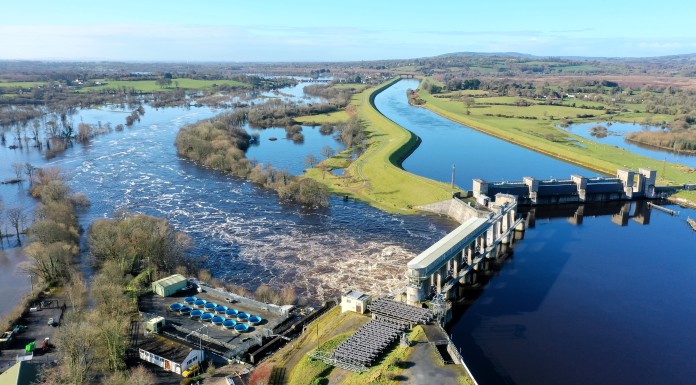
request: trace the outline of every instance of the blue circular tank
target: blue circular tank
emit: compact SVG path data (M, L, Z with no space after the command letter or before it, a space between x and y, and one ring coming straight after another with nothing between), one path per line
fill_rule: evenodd
M179 311L182 314L187 314L191 312L192 310L193 309L189 306L182 306Z
M200 316L202 321L212 321L213 317L214 317L213 314L209 313L205 313Z
M241 333L247 332L249 328L250 327L246 324L237 324L234 328L235 331Z
M225 312L229 309L226 306L220 305L215 308L215 312L218 314L225 314Z
M212 318L212 323L216 325L222 325L225 320L225 318L221 316L216 316Z
M248 313L244 312L237 314L237 321L242 322L246 322L248 319L250 315Z
M205 306L207 302L206 300L202 299L196 299L194 303L197 308L201 308Z
M252 325L256 325L260 323L262 321L262 317L255 315L248 317L248 322Z
M210 311L210 312L214 311L214 309L218 306L216 303L212 302L209 302L204 305L206 311Z
M196 297L192 296L191 297L187 297L184 299L184 303L188 305L192 305L197 299Z
M190 317L193 318L200 318L204 311L197 309L190 312Z
M228 329L233 329L237 324L235 320L228 319L228 320L223 321L222 326Z
M180 311L180 310L183 306L183 304L179 303L174 303L169 306L170 311Z
M227 309L225 313L226 316L231 318L236 317L239 312L237 309Z

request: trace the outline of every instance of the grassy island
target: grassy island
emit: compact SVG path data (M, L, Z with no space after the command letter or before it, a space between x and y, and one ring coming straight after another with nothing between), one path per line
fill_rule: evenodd
M316 167L308 170L306 175L327 185L334 193L348 196L363 201L388 212L409 213L416 212L412 207L448 199L452 193L451 186L407 172L401 167L401 163L418 145L418 137L385 117L374 107L374 97L399 79L393 79L378 86L363 91L353 96L347 111L358 116L368 134L367 148L358 158L351 162L351 151L346 151L321 163ZM326 169L345 168L345 174L341 176L330 175ZM323 121L327 118L320 115L300 118L297 120L316 121Z

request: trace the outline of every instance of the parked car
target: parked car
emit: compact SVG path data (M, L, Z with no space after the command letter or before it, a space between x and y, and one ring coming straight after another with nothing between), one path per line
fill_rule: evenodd
M198 363L192 365L185 370L183 371L182 376L186 378L196 375L200 370L200 367Z
M50 326L55 326L55 322L53 317L51 317L50 319L49 317L47 324Z

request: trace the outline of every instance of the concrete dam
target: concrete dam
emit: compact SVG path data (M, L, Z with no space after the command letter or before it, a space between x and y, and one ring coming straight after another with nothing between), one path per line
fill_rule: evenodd
M572 175L568 180L560 180L554 179L542 180L531 177L524 177L522 181L510 182L489 182L479 179L473 181L473 195L480 204L484 205L497 194L509 194L517 197L519 205L529 205L594 202L659 198L666 189L656 186L657 171L651 169L641 168L636 172L632 170L622 169L617 170L616 177L605 177L589 178L578 175Z
M461 200L457 194L451 200L418 207L422 210L446 215L458 221L461 225L407 263L406 277L408 282L402 301L415 305L428 300L449 301L458 299L455 288L458 284L473 284L474 272L484 268L487 261L498 258L504 245L507 250L516 239L521 239L527 225L533 225L534 215L521 218L517 214L519 204L537 206L579 203L571 215L574 221L581 224L585 209L584 203L601 202L625 202L619 211L613 213L612 222L624 227L630 218L641 224L649 223L649 214L643 205L634 214L630 214L631 204L624 201L660 198L673 187L656 187L657 171L641 167L638 171L618 169L616 177L589 178L573 174L569 180L541 180L526 176L521 182L487 182L476 178L473 183L473 195L475 202ZM586 210L597 210L595 206Z

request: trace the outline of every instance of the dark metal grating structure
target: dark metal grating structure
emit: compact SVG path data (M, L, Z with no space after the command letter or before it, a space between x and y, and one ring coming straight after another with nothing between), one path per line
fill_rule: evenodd
M396 340L407 328L406 324L389 323L378 320L371 320L357 331L354 335L337 347L332 354L332 358L351 364L367 367L371 366L383 351Z
M373 319L356 331L354 335L340 345L329 355L320 352L314 353L314 357L322 360L328 364L354 371L366 371L368 366L372 366L382 353L408 329L415 324L428 322L433 319L433 314L430 310L415 307L387 299L379 298L367 307L373 314Z
M384 298L379 298L368 305L368 309L374 314L376 318L387 319L392 319L395 321L407 323L410 325L415 324L424 324L430 322L434 316L431 310L417 307L398 302Z

